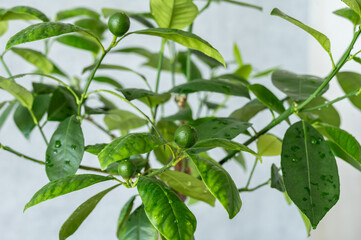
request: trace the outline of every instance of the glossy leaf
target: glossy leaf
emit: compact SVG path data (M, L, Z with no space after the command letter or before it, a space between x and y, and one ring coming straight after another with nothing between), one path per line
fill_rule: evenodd
M57 36L64 34L75 32L80 32L85 30L72 24L61 23L59 22L47 22L45 23L41 23L32 25L20 31L13 36L9 39L6 46L6 50L8 50L14 46L25 43L39 40Z
M278 167L274 164L272 164L271 169L271 188L274 188L282 192L285 192L285 188L282 177L279 173L279 171Z
M344 152L350 157L354 160L359 163L361 163L361 147L357 140L350 134L347 132L341 129L331 126L323 125L322 128L324 130L326 135L328 139L332 141Z
M115 88L119 88L120 89L124 87L116 80L110 77L104 76L97 76L93 78L93 81L101 83L108 84L115 87Z
M247 88L243 85L220 80L193 80L193 81L179 85L171 89L170 92L182 94L186 94L205 91L206 92L212 92L221 93L229 95L245 97L249 98L249 94Z
M128 88L126 89L119 89L127 100L131 101L137 99L143 102L149 106L149 107L153 107L157 105L161 104L169 100L171 96L169 93L165 93L161 94L153 92L148 90L135 88Z
M247 122L252 118L258 113L263 110L266 109L265 105L260 102L256 99L254 99L249 102L242 107L238 109L231 113L230 118L234 118L242 121Z
M358 170L361 171L361 164L350 156L350 155L345 152L335 143L331 141L327 141L327 143L331 149L334 155L339 158L343 160Z
M76 104L74 96L70 94L68 90L63 87L58 87L53 93L51 97L49 106L48 111L48 120L51 121L62 121L71 116L76 114L77 112L77 104Z
M198 7L194 4L192 0L150 0L150 6L151 12L159 26L159 27L164 28L182 29L186 27L192 23L198 14Z
M249 79L250 76L253 70L253 67L251 65L247 64L245 65L244 65L238 68L234 73L234 74L239 76L245 79Z
M300 75L296 74L283 70L279 70L272 73L272 82L279 90L283 92L288 96L296 101L302 101L308 98L324 81L324 79L315 76L307 75ZM321 94L328 90L328 86L322 90Z
M250 153L258 158L262 159L259 155L252 150L246 146L242 144L226 139L218 138L213 138L211 139L207 139L199 141L192 147L187 150L187 152L192 153L197 153L210 150L210 149L220 147L229 150L233 150L242 151Z
M7 32L8 28L8 22L6 21L0 21L0 36L2 36Z
M165 117L164 119L166 120L173 121L192 121L193 119L193 114L191 108L188 106L184 107L186 108L180 110L176 113L170 116Z
M276 8L272 10L271 15L278 16L286 20L302 29L308 33L316 39L325 50L327 52L330 54L331 54L331 44L329 38L323 34L316 30L291 17L287 15L278 9Z
M14 122L25 137L28 138L30 137L30 134L34 128L36 126L32 117L28 109L20 105L19 105L16 110L14 114ZM37 95L34 99L34 104L33 102L32 110L37 120L40 121L46 112L47 111L50 99L49 95Z
M70 9L59 11L56 16L56 21L67 19L80 16L87 16L92 18L99 19L100 17L100 15L96 12L88 8L80 7L78 8Z
M116 236L120 236L119 235L120 230L125 223L129 216L132 210L136 196L132 196L124 205L121 210L119 217L118 216L117 229Z
M258 154L262 156L277 156L281 154L282 148L282 144L281 140L274 136L269 134L264 134L266 135L261 135L258 139L257 144Z
M197 168L203 181L210 191L219 201L227 211L230 219L237 215L241 208L242 203L240 197L238 190L234 182L231 177L226 170L222 168L223 167L213 160L200 157L196 155L189 156Z
M31 109L34 100L32 94L25 88L11 80L5 79L0 78L0 88L6 91L12 95L20 102L22 106L26 107L27 109Z
M120 185L116 185L114 186L109 188L97 194L86 201L78 207L64 223L61 228L59 234L59 240L64 240L68 238L69 236L73 235L83 222L89 215L94 209L97 205L102 199L105 195L115 188L119 186Z
M89 153L94 154L92 155L97 155L109 144L104 143L103 144L99 144L89 145L85 146L84 150Z
M361 2L358 0L341 0L347 5L360 16L361 16Z
M144 206L142 205L141 205L129 216L127 220L124 224L120 229L118 236L118 240L126 240L130 239L139 240L158 240L158 231L154 228L152 224L149 220L144 210Z
M340 192L340 186L336 161L328 145L325 141L320 133L309 124L303 121L301 121L292 125L286 132L283 142L281 158L281 163L284 182L288 194L292 200L298 207L309 219L312 225L315 229L319 222L338 200Z
M274 111L280 114L284 112L285 110L283 104L272 92L262 85L258 84L254 84L252 85L248 85L248 87L255 95L260 102L261 102L269 108Z
M200 51L206 55L215 59L221 63L225 66L224 60L221 54L207 42L196 35L181 30L165 28L152 28L154 29L141 30L133 32L135 34L149 35L161 37L178 43L188 48Z
M112 163L125 159L133 155L141 154L149 152L158 147L164 144L162 139L154 135L147 133L132 133L118 138L113 141L99 153L98 157L102 169L104 169Z
M340 72L336 75L338 82L343 90L346 94L360 88L361 84L361 75L357 73L351 72ZM349 99L353 105L357 107L359 109L361 109L361 96L360 94L355 96L351 96Z
M84 151L84 138L80 123L76 116L71 116L60 123L60 124L52 136L46 151L46 171L48 178L52 181L69 176L74 175L78 169L83 157Z
M143 126L147 124L146 120L126 110L115 109L110 111L109 112L109 113L105 115L104 120L104 121L107 126L109 130L119 129L123 132L128 132L129 130L136 129Z
M65 45L79 49L86 50L96 54L99 52L100 48L98 44L94 41L88 38L82 36L76 35L66 35L64 36L63 36L56 38L56 41Z
M304 112L300 112L299 115L301 118L310 123L320 122L332 125L338 127L340 126L340 122L341 122L340 116L336 109L331 105L329 105L329 106L311 111ZM318 106L326 103L328 100L320 96L314 99L308 104L303 108L305 109Z
M177 192L185 195L202 201L214 206L215 202L215 198L209 191L203 182L192 176L182 172L167 170L158 175L159 178Z
M95 184L98 183L115 179L111 176L105 176L89 174L83 174L81 175L76 175L67 177L54 181L50 182L44 186L38 191L34 195L29 202L25 205L24 211L29 208L47 200L48 200L67 194L71 192L77 191Z
M245 132L251 125L250 123L244 122L237 119L229 118L214 118L207 120L200 124L195 125L196 130L197 128L198 134L198 140L201 140L211 138L219 138L232 139L239 135L241 133Z
M193 50L191 51L192 55L196 56L199 60L206 64L206 65L212 69L217 68L221 66L222 66L222 64L213 58L212 58L201 52L196 50Z
M46 74L49 74L53 72L53 68L54 68L52 63L45 55L40 52L31 49L23 48L12 48L11 50L22 58L38 68L40 71Z
M160 181L154 178L140 177L137 187L140 196L142 200L147 217L156 229L164 236L168 239L177 240L192 240L196 227L196 220L193 214L170 188Z
M361 23L361 19L359 15L353 10L349 8L344 8L334 11L333 13L339 16L349 20L350 21L355 25L359 25Z
M11 20L19 20L17 19L26 20L40 20L44 22L48 22L49 20L47 16L45 14L38 10L34 8L27 6L17 6L6 10L4 9L3 8L0 12L0 21Z

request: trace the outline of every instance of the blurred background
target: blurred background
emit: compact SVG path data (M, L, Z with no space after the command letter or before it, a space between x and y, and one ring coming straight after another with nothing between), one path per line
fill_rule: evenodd
M262 12L225 3L213 3L209 9L196 20L193 32L212 44L228 60L233 59L233 43L237 43L245 63L252 64L256 71L277 67L297 73L326 76L332 68L327 55L315 40L306 33L280 18L268 15L275 6L289 15L321 31L330 38L335 60L340 57L352 38L352 25L345 20L332 14L333 11L346 6L339 0L293 0L248 0L248 2L264 7ZM59 229L68 216L83 202L110 184L104 183L43 203L23 213L23 208L36 191L48 182L43 166L26 161L4 151L0 151L0 187L1 191L0 212L0 240L7 240L46 240L57 239ZM305 226L295 205L288 206L282 193L268 187L264 187L254 192L241 194L243 205L241 211L233 220L229 220L225 211L218 202L214 208L202 203L189 206L197 218L198 224L195 236L197 240L239 239L254 240L272 239L277 240L299 240L308 239ZM311 240L329 240L338 239L357 240L361 234L359 223L361 212L359 201L361 197L361 173L339 160L341 188L340 200L321 222L317 229L311 231ZM119 188L104 198L99 205L70 239L83 240L115 239L116 223L121 207L136 191ZM104 7L121 9L136 12L149 11L149 0L108 0L100 1L78 0L47 1L35 0L1 0L0 8L9 8L19 5L27 5L37 8L53 19L57 11L82 6L99 11ZM25 139L9 118L0 132L0 142L37 159L44 159L45 146L38 131L34 130L29 141ZM48 56L64 70L83 79L88 76L81 73L83 68L93 63L93 55L55 43ZM360 112L345 100L334 105L341 112L342 122L341 127L361 141ZM140 58L134 55L108 55L104 63L116 63L136 69L143 74L153 83L157 73L152 69L140 66ZM229 162L224 166L231 174L237 185L241 187L245 184L254 159L248 155L246 161L249 171L244 171L236 162ZM251 186L256 186L269 178L271 164L276 163L279 167L280 157L268 157L257 167ZM133 36L122 41L121 46L143 46L154 52L159 51L160 39L149 37ZM4 57L13 74L33 72L33 67L14 54L9 53ZM109 142L109 137L84 121L84 131L87 144ZM8 32L0 38L0 50L4 48L9 37L30 24L23 21L11 21ZM109 72L112 76L120 78L124 86L141 88L143 83L127 73ZM227 104L228 108L219 111L219 116L227 116L234 110L242 106L246 100L241 98L234 98ZM252 121L256 129L260 129L268 123L272 117L268 112L256 116ZM334 81L325 96L329 99L344 95L340 87ZM161 74L161 91L167 91L171 87L169 74ZM282 137L288 125L282 124L271 131L275 136ZM96 158L85 153L83 164L97 166ZM268 76L251 82L264 84L275 91ZM50 138L57 125L51 122L45 129L47 137ZM166 105L165 112L169 115L176 112L174 103ZM359 71L360 65L349 63L343 69ZM32 48L42 50L44 45L38 42L26 45ZM30 87L31 78L18 79L23 86ZM1 91L0 102L11 97ZM132 22L131 29L140 29L142 26ZM0 66L0 76L7 76L5 70ZM205 5L205 1L194 1L199 6ZM105 46L110 43L110 33L108 33ZM359 50L361 46L359 42L354 49ZM197 101L196 97L191 97L190 102ZM222 153L216 152L216 156L223 157ZM179 83L185 80L179 77ZM277 91L279 97L284 96ZM129 109L126 105L121 109ZM218 100L215 94L214 101Z

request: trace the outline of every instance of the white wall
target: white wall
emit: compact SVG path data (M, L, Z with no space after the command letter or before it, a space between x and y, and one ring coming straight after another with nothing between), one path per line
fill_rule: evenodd
M204 38L217 48L228 59L232 59L232 45L234 41L240 46L245 62L250 63L260 70L277 66L299 73L307 73L308 69L313 73L323 75L327 73L327 69L309 67L308 62L317 58L306 49L315 46L315 51L319 51L315 43L303 32L279 18L268 16L273 7L278 7L291 15L308 23L308 1L266 0L248 0L265 8L263 13L226 4L211 7L207 13L200 17L193 31ZM62 223L79 204L110 184L103 184L44 203L30 209L24 215L22 212L23 206L40 187L48 182L43 168L21 159L3 151L0 151L0 186L1 192L0 219L0 240L24 240L55 239ZM228 220L225 210L218 204L214 209L202 203L191 207L198 221L196 240L235 239L260 239L299 240L307 238L303 223L295 206L288 206L282 194L275 190L266 187L253 193L242 193L243 207L240 213L232 220ZM71 239L83 240L114 239L115 224L121 207L135 190L118 189L105 198ZM119 0L96 1L80 0L75 1L65 0L61 1L21 0L1 0L0 7L7 8L17 5L29 5L40 9L52 16L58 10L84 5L98 10L102 7L112 7L135 11L148 11L147 1L135 0L131 1ZM39 134L35 129L30 142L24 139L11 121L8 121L5 128L0 131L0 142L37 158L43 159L45 147ZM87 77L80 74L82 68L90 64L92 60L90 54L56 45L49 56L67 71L83 78ZM279 165L279 158L266 158L263 164L258 167L251 185L262 182L269 177L271 163L274 162ZM155 52L159 50L159 40L154 38L133 37L124 41L124 45L145 45ZM5 57L14 73L30 72L32 68L16 56L10 54ZM244 172L236 163L228 163L224 166L229 170L238 186L244 185L249 173ZM86 144L108 141L107 137L88 124L84 124L86 135ZM136 68L139 61L138 57L110 56L104 62L116 60L121 64ZM129 87L144 87L133 75L112 73ZM245 103L245 99L235 98L228 104L229 109L219 112L224 116ZM10 27L16 29L0 39L0 46L4 46L8 37L28 24L20 22L12 22ZM268 113L256 117L253 121L256 129L260 129L272 118ZM163 75L161 90L168 90L170 86L169 75ZM145 68L139 68L152 82L155 77L155 72ZM271 132L282 137L287 126L282 124ZM95 159L86 154L85 164L96 165ZM261 82L273 89L269 77L254 82ZM56 124L50 124L46 129L49 138ZM313 237L323 234L326 223L320 229L314 232ZM175 111L174 105L168 105L167 110L170 114ZM0 101L9 97L1 92ZM253 159L249 158L247 163L250 169ZM0 67L0 75L7 75ZM42 46L38 44L33 44L37 49ZM317 56L323 57L321 50ZM352 173L356 172L346 166ZM322 6L319 10L326 11ZM318 22L311 21L316 26ZM336 214L335 209L330 214ZM322 62L323 58L316 62ZM135 24L135 28L140 26Z

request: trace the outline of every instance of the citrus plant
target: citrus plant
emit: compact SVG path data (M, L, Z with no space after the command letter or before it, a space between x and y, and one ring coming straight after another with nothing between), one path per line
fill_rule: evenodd
M150 0L150 12L140 13L119 9L103 8L101 13L87 8L60 10L52 20L44 13L31 7L21 6L0 10L0 34L4 35L11 20L31 20L31 24L8 39L0 58L3 67L9 76L0 76L0 87L2 94L7 92L8 100L1 103L0 128L10 115L24 137L28 138L36 127L48 148L40 161L1 142L1 149L38 164L44 165L49 182L31 197L24 210L51 199L106 181L114 182L114 186L100 192L79 206L60 228L59 239L64 240L73 234L107 193L136 188L139 195L131 197L121 210L115 233L117 239L146 239L193 240L197 225L196 218L186 205L192 202L203 202L213 206L218 200L232 220L242 208L241 193L255 191L262 187L270 187L279 191L298 207L308 230L314 229L337 202L341 193L336 158L344 161L361 171L361 147L353 136L340 128L340 116L332 104L348 98L354 106L361 110L361 74L341 71L342 67L349 61L361 62L353 48L361 33L361 4L355 0L343 0L347 5L334 13L349 20L354 26L354 35L341 58L334 62L329 37L276 9L270 13L295 25L315 38L330 58L330 73L325 77L298 74L276 68L254 73L251 65L244 64L237 45L234 46L234 59L225 60L215 47L192 31L197 19L211 5L221 2L262 11L262 7L231 0L210 0L195 4L192 0ZM64 72L48 56L54 41L69 47L91 52L95 63L83 68L88 78L82 79ZM104 64L107 54L132 54L141 56L147 61L144 65L156 71L156 81L149 81L152 77L122 65L123 58L113 64ZM229 161L236 161L242 164L250 156L255 159L247 184L236 184L223 166ZM272 166L265 182L254 187L249 187L255 168L269 156L279 156L280 163ZM86 120L109 136L109 142L86 146L81 124ZM150 51L146 46L122 47L122 39L142 37L153 36L162 40L159 52ZM98 70L117 70L120 77L123 72L130 72L143 81L139 88L128 88L118 79L99 74ZM35 67L33 72L13 75L6 59L6 54L16 54ZM346 95L329 100L322 96L328 90L330 81L336 78ZM273 117L263 126L252 125L251 118L263 111L270 111ZM251 83L257 77L270 78L278 92L273 92L264 85ZM165 92L160 92L163 71L170 73L172 88ZM89 154L96 155L99 161L96 167L83 166L82 161ZM226 106L230 98L248 99L244 107ZM43 128L50 122L58 123L57 128L48 140ZM45 52L27 48L27 43L42 40ZM285 133L269 132L283 121L290 125ZM171 116L163 110L165 103L179 110ZM25 88L21 79L30 76L33 80L31 88ZM233 111L229 116L219 116L219 110L228 107ZM142 29L128 31L135 20L142 25ZM213 149L223 151L224 157L220 159L215 157ZM109 45L105 36L109 30L113 38ZM198 101L188 101L190 94L198 95ZM240 134L249 139L244 142L235 139ZM142 204L135 208L133 202L139 197ZM213 99L214 93L223 95L225 99ZM104 121L98 123L93 116L102 116ZM87 170L89 174L77 174L78 169ZM161 168L153 168L156 161L161 164ZM247 147L255 141L257 148ZM125 106L131 107L132 111L124 110ZM94 82L102 88L92 87ZM200 71L202 63L206 70ZM169 56L164 53L169 48Z

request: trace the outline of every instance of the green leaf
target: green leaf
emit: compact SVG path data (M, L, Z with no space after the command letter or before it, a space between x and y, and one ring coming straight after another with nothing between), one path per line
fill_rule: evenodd
M252 85L248 85L248 89L250 89L260 102L261 102L269 108L274 111L280 114L284 112L285 110L283 104L272 92L262 85L258 84L254 84Z
M250 76L252 72L253 68L251 65L247 64L248 65L244 65L238 68L234 73L234 74L239 76L245 79L248 79Z
M252 76L252 78L258 78L266 76L280 69L278 68L280 67L274 67L274 68L263 70L265 71L261 71Z
M278 190L282 192L285 192L285 188L282 177L279 173L279 171L278 167L274 164L272 164L271 169L271 188L277 189Z
M352 22L355 26L360 24L361 23L361 19L359 15L356 12L349 8L341 8L343 9L339 9L333 12L335 14L346 19L347 19Z
M99 52L100 48L98 44L96 42L89 38L77 35L67 35L63 36L56 38L56 41L65 45L76 48L89 51L96 54Z
M12 48L11 50L15 53L17 54L25 60L35 66L42 72L46 74L49 74L53 72L54 67L52 63L45 55L40 52L31 49L23 48Z
M199 124L193 124L197 130L198 134L198 140L201 140L211 138L219 138L232 139L239 135L241 133L245 132L251 125L250 123L244 122L237 119L229 118L212 118L198 125Z
M221 63L225 66L224 60L221 54L207 42L196 35L191 33L180 30L175 29L163 28L152 28L154 29L149 29L136 31L131 33L138 34L149 35L161 37L178 43L188 48L200 51L206 55L215 59Z
M347 5L355 12L360 16L361 16L361 1L359 0L341 0Z
M192 176L185 173L176 171L167 170L158 175L159 178L173 189L178 192L182 194L207 203L213 207L215 203L215 199L213 195L209 191L203 182Z
M237 44L235 42L233 45L233 52L234 58L238 64L239 66L243 66L243 62L241 54Z
M281 154L282 148L282 144L281 140L274 136L269 134L264 134L266 135L261 135L258 139L257 144L258 154L262 156L277 156Z
M175 59L176 63L180 64L180 69L181 71L187 79L187 70L188 72L187 62L188 56L187 52L178 52L177 58L176 61ZM190 76L189 80L191 81L199 79L202 79L202 74L197 65L191 60L190 63Z
M310 233L312 226L309 219L308 219L306 215L302 213L303 212L299 210L300 213L303 221L305 225L308 238L309 236L310 238Z
M20 105L19 105L16 110L14 114L14 121L17 126L22 133L26 138L29 138L31 133L35 126L36 126L32 117L28 109ZM42 94L44 95L39 95L35 96L34 101L32 108L32 110L37 120L40 121L46 112L47 111L50 99L50 96L46 94Z
M135 88L128 88L126 89L118 89L124 96L127 100L131 101L137 99L143 102L149 106L151 108L155 106L163 103L169 100L171 96L169 93L163 93L161 94L153 92L148 90Z
M284 137L281 158L281 163L284 181L287 192L291 199L297 206L309 219L312 225L315 229L319 222L338 200L340 192L340 186L336 161L328 145L325 141L320 133L309 124L303 121L301 121L292 125L287 131Z
M2 36L7 32L8 28L8 22L6 21L0 21L0 36Z
M103 191L97 194L86 201L78 207L64 223L61 228L59 234L59 240L64 240L68 238L69 236L73 235L83 222L89 215L106 194L120 185L121 184L118 184Z
M56 16L55 20L57 21L75 17L82 16L87 16L92 18L99 19L100 17L100 15L96 12L88 8L80 7L78 8L70 9L59 11Z
M71 24L62 23L58 22L47 22L45 23L41 23L32 25L24 29L17 33L9 39L6 46L6 50L8 50L14 46L25 43L39 40L57 36L69 33L86 31L86 30Z
M156 136L149 133L132 133L118 138L113 141L99 153L98 157L102 169L104 169L112 163L128 158L133 155L141 154L149 152L158 147L164 144L164 141L160 138Z
M237 83L241 83L247 86L249 84L248 80L241 76L237 74L232 73L230 74L224 74L216 76L215 76L211 79L225 80L229 80L231 82Z
M193 214L170 188L160 181L153 178L144 177L140 177L137 187L138 191L143 203L146 214L153 225L166 239L179 240L192 240L196 227L196 220Z
M0 78L0 88L6 91L12 95L20 102L22 106L26 107L27 109L31 109L33 104L33 99L34 101L32 94L25 88L18 84L13 81L6 79Z
M46 171L48 178L52 181L69 176L74 175L78 169L82 160L84 152L84 138L80 123L76 116L71 116L63 121L58 127L52 136L46 151Z
M132 196L125 204L122 208L120 214L118 218L117 226L117 230L116 235L118 238L120 230L125 223L129 216L132 210L134 203L134 201L136 197L136 195L134 196Z
M151 12L159 26L159 27L163 28L167 28L182 29L190 25L198 15L198 7L194 4L192 0L150 0L150 6Z
M13 102L9 104L4 110L1 114L0 117L0 130L6 121L8 117L11 113L13 109L16 105L16 102Z
M154 228L152 224L149 220L144 210L144 205L140 205L128 218L128 219L120 229L119 234L117 235L119 240L126 240L130 239L135 240L158 240L158 231Z
M94 155L98 155L108 144L104 143L103 144L87 145L84 149L85 151Z
M83 174L81 175L76 175L67 177L54 181L50 182L44 186L38 191L34 195L31 199L25 206L24 211L31 207L36 205L42 202L67 194L71 192L77 191L95 184L98 183L115 179L111 176L105 176L89 174Z
M97 76L93 78L93 81L97 81L96 82L108 84L115 87L116 88L120 88L120 89L124 87L116 80L112 78L105 76Z
M323 34L316 30L291 17L287 15L278 9L276 8L272 10L271 15L278 16L286 20L302 29L308 33L316 39L321 45L325 50L327 52L330 54L331 54L331 44L329 38Z
M179 85L171 89L170 92L182 94L187 94L197 92L203 92L201 91L212 92L221 93L229 95L245 97L249 98L249 94L247 89L244 85L220 80L193 80L193 81Z
M201 52L196 50L192 50L191 52L193 56L194 55L201 61L207 65L208 65L208 67L212 69L217 68L221 66L222 66L222 64L213 58L210 57Z
M241 208L242 203L240 197L238 190L234 182L231 177L226 170L222 168L223 167L213 160L200 157L196 155L191 155L190 157L194 164L195 164L200 175L205 184L213 195L215 196L227 211L230 219L237 215Z
M69 92L66 88L59 86L53 93L51 97L49 106L48 111L48 120L51 121L62 121L71 116L77 114L77 105L74 96L71 94Z
M252 118L258 113L263 110L266 109L265 105L260 102L256 99L254 99L249 102L242 107L238 109L231 113L230 118L234 118L242 121L247 122Z
M49 20L47 16L45 14L38 10L34 8L26 6L18 6L5 10L0 10L0 21L9 20L19 20L17 19L26 20L40 20L44 22L48 22Z
M322 128L325 132L326 137L330 140L334 142L338 147L350 157L354 160L359 163L361 163L361 147L357 140L350 134L347 132L341 129L332 126L322 125Z
M325 79L310 75L300 75L296 74L283 70L279 70L272 73L272 82L279 90L283 92L288 96L296 101L302 101L308 98L324 81ZM327 91L328 87L325 87L320 94L320 95Z
M338 82L345 93L347 94L355 90L360 88L361 84L361 75L357 73L351 72L340 72L336 75ZM353 105L357 107L359 109L361 109L361 96L360 94L355 96L351 96L349 99Z
M146 120L126 110L115 109L110 111L109 112L109 113L105 115L104 120L104 121L107 126L109 130L119 129L123 132L128 132L129 130L136 129L143 126L147 124Z
M340 116L336 109L331 105L329 105L329 106L318 109L311 111L300 112L299 115L301 118L310 123L320 122L332 125L338 127L340 126L340 122L341 122ZM303 108L305 109L318 106L324 104L328 102L328 100L320 96L315 98L308 104Z
M192 121L193 119L193 114L191 108L188 106L184 107L186 108L180 110L176 113L173 115L163 118L164 120L175 121Z
M361 171L361 165L359 162L359 161L354 160L351 156L346 153L335 143L331 141L327 141L327 143L331 149L334 155L339 158L343 160L358 170Z
M244 7L248 7L256 9L262 11L262 7L261 7L255 5L242 2L231 0L220 0L220 1L229 3L237 5Z
M208 139L199 141L192 147L187 150L187 152L192 153L198 153L203 151L207 151L210 149L220 147L229 150L234 150L248 152L255 156L261 160L262 160L260 156L252 150L246 146L242 144L230 140L219 138L211 138L213 139Z
M94 33L98 38L102 39L102 36L105 31L106 29L107 31L107 25L101 21L97 19L93 18L84 18L86 19L81 19L74 22L75 25L88 30Z

